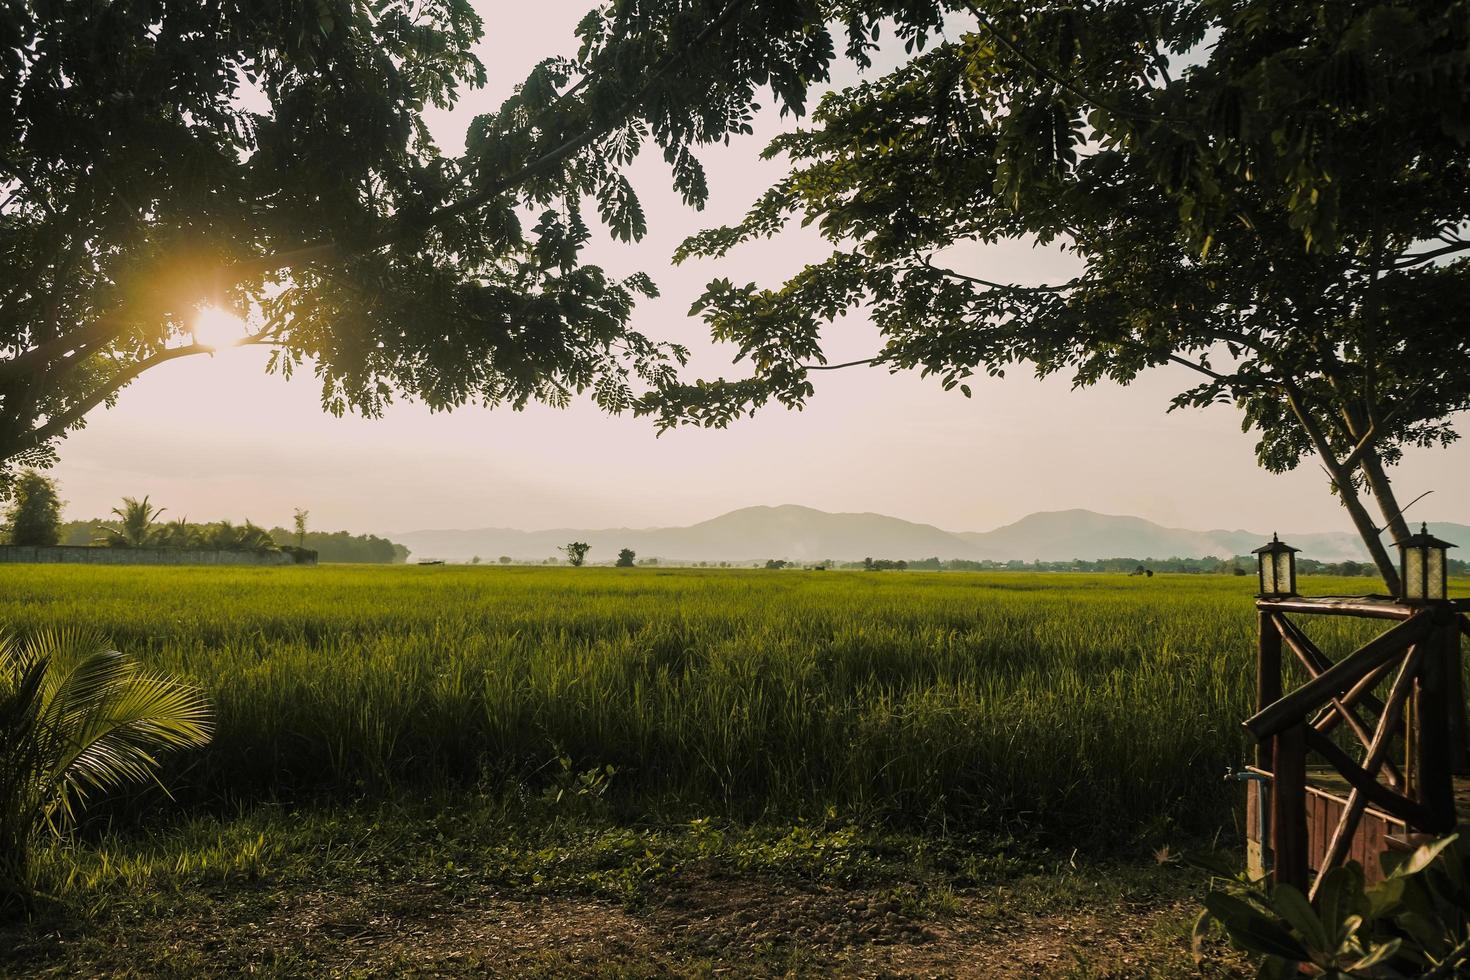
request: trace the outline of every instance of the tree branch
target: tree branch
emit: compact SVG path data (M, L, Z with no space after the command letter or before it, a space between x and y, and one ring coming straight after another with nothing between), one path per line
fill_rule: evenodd
M1420 253L1411 253L1400 256L1388 264L1388 269L1392 271L1398 271L1433 260L1438 257L1470 249L1470 241L1457 241L1439 248Z
M1169 354L1166 359L1171 362L1188 368L1222 383L1233 386L1231 379L1212 370L1198 363L1174 354Z
M94 408L101 404L147 370L172 360L203 353L214 353L213 348L198 343L176 348L168 348L137 362L117 376L108 380L106 384L91 396L62 413L49 419L46 423L31 430L17 441L15 452L34 449L64 433Z
M816 365L802 364L797 366L802 370L817 371L825 371L838 370L856 366L876 365L886 361L886 355L879 354L868 358L836 364L822 364Z
M1081 281L1080 277L1059 285L1051 285L1023 286L996 282L961 273L948 268L934 265L931 256L926 255L920 259L921 264L933 271L948 277L994 289L1012 292L1064 292L1076 287Z
M115 339L125 331L127 325L119 325L115 318L103 317L81 330L63 334L35 346L0 364L0 375L11 376L42 366L47 362L89 345L103 344Z

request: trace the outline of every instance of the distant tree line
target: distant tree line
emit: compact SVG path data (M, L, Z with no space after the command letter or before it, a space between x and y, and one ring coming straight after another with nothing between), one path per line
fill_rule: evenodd
M904 561L868 558L861 562L827 563L829 567L872 570L980 571L1028 571L1118 573L1136 573L1140 568L1155 572L1195 574L1255 575L1256 557L1248 556L1191 558L1171 557L1166 559L1123 557L1089 560L1049 561L942 560L937 557ZM1366 561L1327 562L1299 557L1298 568L1300 575L1318 575L1375 577L1378 573L1373 563ZM1470 574L1470 562L1451 559L1448 566L1452 575Z
M296 532L277 527L271 529L270 534L278 544L294 543L298 539L305 543L300 546L317 552L319 562L344 563L405 563L411 551L404 545L370 534L353 535L346 531L329 532L317 531L308 531L299 538Z
M404 546L373 535L352 535L344 531L332 533L308 531L308 511L296 509L291 530L277 526L268 530L247 519L240 525L227 520L201 523L182 518L163 521L164 508L154 505L149 496L123 498L121 504L111 510L112 518L62 522L57 482L32 471L24 471L16 478L4 524L0 526L0 542L31 546L61 545L127 548L188 549L257 552L281 551L314 552L319 562L402 563L410 552Z
M228 521L201 523L174 521L159 523L142 544L113 544L111 522L100 519L62 523L59 544L75 546L99 545L119 547L192 548L207 550L269 551L289 546L317 552L318 562L355 563L404 563L410 550L402 545L371 534L353 535L345 531L332 532L308 531L302 534L280 527L265 529L248 521L238 525Z

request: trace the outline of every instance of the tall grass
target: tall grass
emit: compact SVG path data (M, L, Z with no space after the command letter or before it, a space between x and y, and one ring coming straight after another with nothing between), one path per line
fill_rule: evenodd
M1221 774L1246 756L1239 723L1250 711L1255 623L1250 578L934 573L883 574L738 571L416 567L254 568L0 567L0 623L21 631L62 625L99 627L122 649L201 684L218 705L215 743L166 780L182 802L207 804L402 793L472 781L536 789L567 757L575 770L614 766L609 799L627 815L645 818L695 811L740 817L821 815L830 808L896 824L1123 839L1164 823L1204 830L1230 820L1232 793ZM1360 637L1361 629L1334 623L1313 635L1338 649ZM1362 590L1362 579L1312 583L1318 591Z

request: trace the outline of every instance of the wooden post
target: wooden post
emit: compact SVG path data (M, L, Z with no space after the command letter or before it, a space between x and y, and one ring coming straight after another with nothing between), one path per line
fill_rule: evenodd
M1275 883L1290 884L1306 892L1308 876L1308 844L1306 810L1306 725L1304 721L1284 730L1274 738L1274 769L1272 785L1272 821Z
M1429 809L1431 825L1416 829L1440 834L1453 829L1456 822L1453 782L1455 764L1451 742L1451 687L1448 671L1451 654L1449 643L1452 636L1458 654L1458 625L1452 616L1436 616L1434 633L1425 641L1426 653L1415 693L1414 769L1418 800Z
M1451 614L1445 627L1446 665L1449 711L1451 764L1454 775L1470 775L1470 724L1467 720L1461 640L1463 622L1458 614Z
M1258 651L1256 712L1258 713L1282 697L1282 637L1270 611L1258 609ZM1256 767L1266 771L1274 771L1273 738L1268 737L1260 740L1256 748Z

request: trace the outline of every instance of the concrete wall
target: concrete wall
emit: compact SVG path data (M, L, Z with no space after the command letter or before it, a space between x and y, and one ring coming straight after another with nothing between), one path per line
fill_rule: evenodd
M113 565L233 565L278 566L297 564L290 555L282 552L249 552L183 549L139 549L75 546L54 546L50 547L3 545L0 549L0 563L47 563Z

